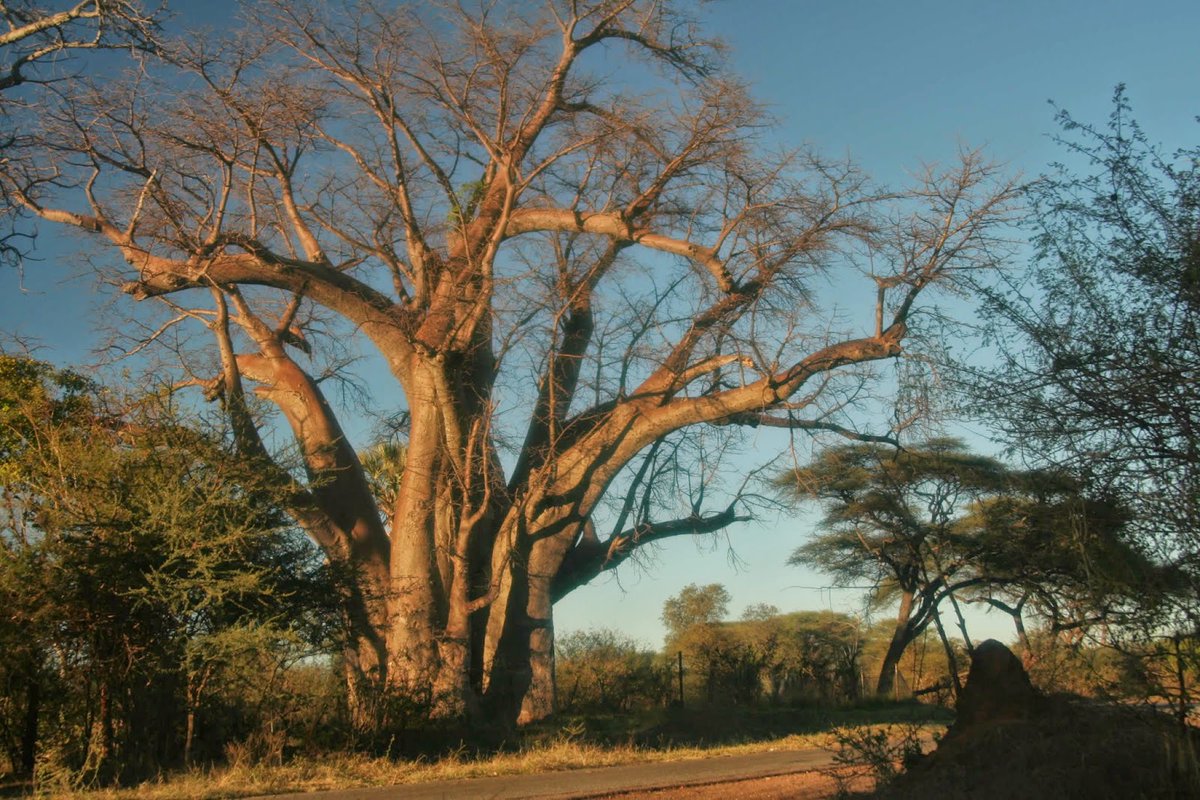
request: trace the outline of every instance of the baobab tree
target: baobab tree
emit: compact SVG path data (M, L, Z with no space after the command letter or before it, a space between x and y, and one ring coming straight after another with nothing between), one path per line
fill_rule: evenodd
M0 30L0 93L30 82L44 82L55 74L46 70L47 63L58 62L79 51L116 48L146 51L153 50L162 12L142 3L125 0L81 0L53 9L22 0L0 4L0 21L7 30Z
M155 50L163 11L133 0L82 0L49 8L26 0L0 3L0 159L16 142L15 133L7 124L8 113L31 102L33 96L21 93L20 86L56 83L69 73L71 56L87 51L121 49L145 54ZM22 253L20 245L28 236L10 225L0 236L0 261L20 264ZM19 209L0 194L0 214L13 213Z
M27 137L4 165L3 186L28 214L71 228L121 258L114 271L130 298L158 300L170 313L144 338L164 342L185 324L211 334L216 359L188 364L191 376L227 409L243 453L293 487L291 514L352 577L343 600L348 629L345 660L357 719L371 725L389 691L427 698L433 714L530 720L552 711L553 602L653 541L721 530L750 513L736 490L722 495L712 486L722 445L750 426L851 431L835 416L872 362L899 357L922 292L994 263L992 228L1004 216L1012 189L974 152L948 170L930 169L908 191L877 191L855 167L803 152L769 153L761 140L766 120L680 3L619 0L484 5L280 2L247 7L239 34L183 39L156 68L67 93L27 124ZM321 381L330 345L362 337L381 355L404 399L403 467L384 515ZM858 327L819 303L818 288L830 279L865 290ZM291 425L304 469L289 469L262 431L270 405Z

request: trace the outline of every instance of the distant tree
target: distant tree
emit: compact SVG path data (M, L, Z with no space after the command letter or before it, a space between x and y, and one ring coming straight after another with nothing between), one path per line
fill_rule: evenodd
M858 621L844 614L830 611L810 611L781 614L777 611L769 615L759 614L727 626L746 647L757 667L759 688L769 703L800 699L825 703L850 701L858 697L860 692L859 660L863 642L863 635Z
M678 636L693 626L714 624L726 618L731 597L723 585L714 583L702 586L695 584L686 585L678 594L667 599L664 604L661 618L668 631L668 638Z
M780 482L797 497L820 500L826 508L822 534L794 552L791 563L813 565L845 583L875 586L876 602L898 602L893 641L882 661L876 691L882 695L892 691L891 679L906 647L931 623L937 631L952 665L956 658L942 619L942 603L948 604L968 652L972 645L960 604L981 601L1011 616L1019 635L1025 637L1024 616L1039 616L1054 630L1114 621L1137 604L1133 598L1161 591L1172 582L1170 571L1157 567L1128 539L1128 508L1110 498L1090 497L1077 479L1056 470L1022 471L970 452L957 440L937 439L903 450L863 443L825 450L807 467L783 475Z
M748 607L740 621L725 621L730 596L721 584L690 585L664 603L663 618L669 629L665 654L683 652L686 668L688 693L706 703L750 704L765 698L770 704L797 698L826 701L853 699L859 692L858 660L861 642L857 621L845 615L828 612L797 612L782 615L774 605L759 604Z
M952 603L964 639L969 643L962 614L958 610L959 594L982 580L967 568L969 550L957 522L969 505L1006 488L1008 471L996 460L972 454L957 440L937 439L901 451L885 445L862 443L826 449L810 464L781 476L780 484L799 499L816 499L825 505L824 532L792 553L790 563L814 566L845 584L869 584L888 597L899 597L893 638L881 666L875 691L882 696L891 692L896 666L907 647L931 622L935 625L953 661L939 608L944 600Z
M749 621L768 620L778 616L780 612L779 608L773 604L763 603L753 604L744 609L742 616L742 621Z
M1101 645L1082 628L1054 631L1044 628L1033 628L1014 650L1021 658L1035 687L1046 692L1069 692L1083 696L1129 700L1135 700L1145 696L1136 692L1123 690L1126 686L1121 654L1113 648Z
M722 584L690 584L665 601L661 618L667 628L666 652L683 652L686 667L688 691L705 702L747 703L753 700L757 693L757 665L753 651L724 623L731 597Z

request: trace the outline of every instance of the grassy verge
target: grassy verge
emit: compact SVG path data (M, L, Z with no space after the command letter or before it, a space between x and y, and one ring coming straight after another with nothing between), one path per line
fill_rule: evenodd
M831 729L905 721L944 725L945 713L921 705L879 705L840 709L807 709L694 711L672 710L638 717L602 716L568 718L523 732L521 739L498 751L479 753L462 746L435 759L401 760L350 754L296 757L277 765L239 763L171 773L136 787L118 790L70 791L55 792L52 797L91 800L198 800L390 785L488 776L522 774L782 749L834 746Z

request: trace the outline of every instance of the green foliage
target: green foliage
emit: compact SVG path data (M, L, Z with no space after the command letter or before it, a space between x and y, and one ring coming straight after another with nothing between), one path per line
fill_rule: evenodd
M992 367L963 371L967 409L994 426L1006 442L1028 462L1068 469L1086 485L1088 494L1115 505L1125 517L1117 536L1095 526L1068 545L1026 560L1032 570L1054 565L1066 604L1099 607L1091 621L1105 619L1105 640L1130 664L1143 664L1145 694L1164 698L1163 677L1175 672L1176 653L1164 644L1176 633L1190 640L1200 629L1200 455L1196 433L1200 420L1200 147L1164 152L1135 121L1123 87L1118 87L1107 124L1089 124L1060 111L1060 143L1071 164L1055 164L1026 190L1036 257L1018 282L984 289L984 310L995 355ZM1183 651L1184 673L1200 666L1193 656Z
M0 621L0 636L10 655L0 666L4 741L17 765L29 768L35 743L44 749L48 773L89 785L142 776L184 759L218 757L224 741L247 735L258 723L246 692L261 694L275 684L286 662L328 646L330 588L311 546L280 513L274 488L263 483L252 464L231 456L217 437L184 425L156 397L125 404L89 382L34 362L0 358L0 463L4 478L0 488L0 603L8 611Z
M463 225L472 219L485 192L488 187L488 182L482 178L475 181L467 182L460 185L457 195L451 198L452 207L447 216L449 222L456 225Z
M790 563L813 565L844 583L869 583L885 588L890 584L910 592L929 582L927 576L950 578L948 571L957 561L962 538L954 523L970 503L1003 490L1010 482L1009 472L996 460L969 453L960 441L937 438L903 451L875 444L854 444L826 449L811 464L780 477L779 483L799 499L817 499L825 505L824 533L792 553Z
M961 528L971 535L970 554L973 569L985 582L983 595L991 601L1000 596L1013 598L1047 624L1061 628L1107 621L1117 621L1148 599L1173 591L1179 580L1177 571L1152 562L1132 537L1130 509L1111 497L1085 495L1083 487L1039 472L1039 479L976 503L962 521Z
M722 705L747 705L757 700L760 693L760 655L731 626L717 623L700 623L686 629L669 642L670 650L683 652L685 673L685 703L697 702Z
M860 692L860 662L862 635L859 623L847 615L830 611L802 611L734 623L729 626L749 650L758 666L760 692L763 698L772 703L800 701L819 704L843 703L856 699Z
M900 597L892 641L879 667L876 693L891 694L899 661L908 645L932 623L939 629L949 659L954 657L940 617L942 601L956 602L955 593L987 584L987 579L972 568L973 531L962 529L961 518L970 506L1007 489L1013 478L1000 462L968 452L962 443L951 439L934 439L903 451L874 444L853 444L824 450L810 465L778 477L778 483L799 499L817 499L825 505L824 532L792 554L790 563L813 565L842 584L863 584L873 588L875 602L884 603ZM960 628L966 628L961 614L956 614Z
M610 629L576 632L556 640L556 676L559 710L569 713L627 713L666 705L671 700L673 675L670 663L664 661L651 651L644 650L634 641Z
M677 636L694 626L715 623L725 617L730 599L727 591L721 584L711 584L703 586L689 584L682 589L679 594L668 599L664 604L661 620L667 628L670 636Z
M674 626L666 644L666 656L682 652L685 662L685 702L733 705L792 702L844 702L858 697L860 681L858 665L862 637L856 620L835 612L799 612L781 615L775 607L764 604L748 608L740 622L722 621L730 597L719 583L703 587L690 585L664 603L663 619Z
M1127 535L1128 509L1112 496L1089 496L1079 480L1058 470L1019 471L996 460L970 453L956 440L935 439L901 451L871 444L853 444L824 451L808 466L780 477L779 483L799 498L820 499L826 510L822 533L792 554L791 563L813 565L843 583L869 585L878 604L900 600L891 645L879 664L878 692L888 693L905 649L931 624L938 630L953 674L957 657L942 619L943 603L954 611L954 622L965 640L968 632L959 602L986 602L1012 616L1019 632L1024 630L1023 615L1033 613L1059 627L1110 618L1131 604L1131 599L1170 579L1131 545Z
M1076 167L1056 164L1027 190L1036 256L1020 283L987 290L983 317L990 320L996 367L967 372L969 411L993 424L1013 449L1032 462L1067 466L1097 493L1117 498L1132 511L1129 526L1139 547L1153 560L1174 569L1186 588L1145 594L1147 626L1161 625L1168 614L1183 631L1195 630L1200 615L1200 454L1195 433L1200 423L1200 384L1196 380L1200 346L1200 147L1165 154L1134 120L1123 87L1118 87L1107 125L1088 125L1060 111L1061 144Z
M403 443L395 440L384 440L377 443L358 455L372 493L375 498L384 523L390 529L392 515L406 462L407 450Z

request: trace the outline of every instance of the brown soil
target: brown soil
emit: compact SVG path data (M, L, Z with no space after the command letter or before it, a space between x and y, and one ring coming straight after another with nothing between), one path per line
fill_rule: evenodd
M814 771L746 780L646 791L613 794L604 796L605 800L729 800L734 797L738 800L829 800L837 795L840 789L856 792L863 792L871 789L871 780L863 774L855 775L843 770L838 774L828 771Z

